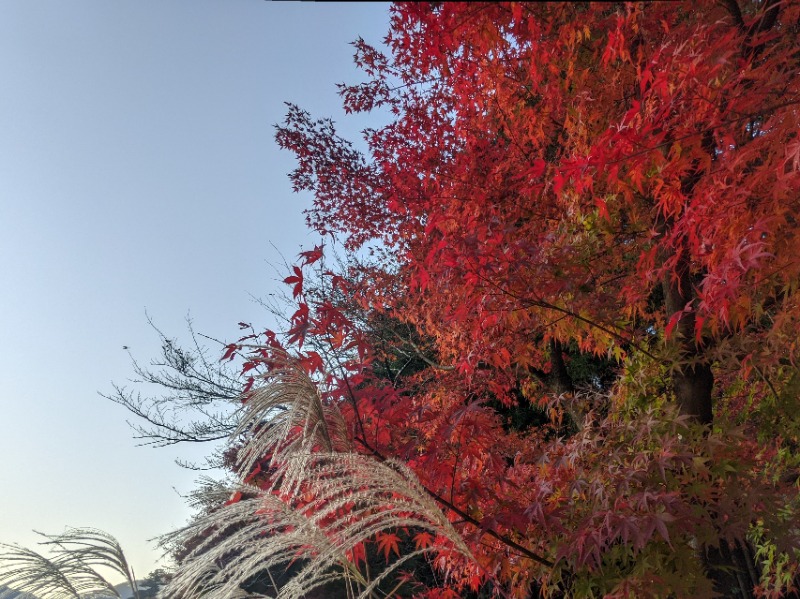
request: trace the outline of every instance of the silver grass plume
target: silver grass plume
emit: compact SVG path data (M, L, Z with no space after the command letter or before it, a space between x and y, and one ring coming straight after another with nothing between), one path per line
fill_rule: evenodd
M313 529L308 521L277 497L262 493L261 489L241 486L241 491L254 496L224 506L213 513L196 520L176 535L176 540L186 542L202 540L185 559L164 591L164 597L177 597L186 598L206 595L228 599L240 593L242 584L254 575L273 569L282 569L303 555L307 546L322 547L328 553L330 543L322 531Z
M97 571L97 567L107 568L124 577L132 590L134 599L138 599L139 594L135 574L125 555L123 550L118 541L115 537L101 530L90 528L68 528L65 532L59 535L44 535L48 540L42 544L51 546L70 563L85 569L94 576L99 582L113 588Z
M427 532L450 541L447 550L473 560L462 538L411 470L403 464L353 452L344 419L335 405L324 405L316 386L300 368L288 361L279 368L263 377L263 385L251 394L234 438L246 438L240 472L244 475L265 456L272 455L273 486L266 489L242 484L235 489L243 498L207 513L173 536L174 541L185 546L196 544L163 592L163 599L187 599L202 596L229 599L241 597L247 582L257 576L283 573L292 563L297 569L291 579L276 590L278 599L301 599L313 590L336 580L343 584L350 597L371 598L384 578L414 556L442 551L442 546L421 548L395 560L372 579L347 558L358 545L380 532L407 528Z
M42 599L80 598L81 589L77 588L67 575L63 572L58 559L50 559L32 550L15 545L1 544L0 549L0 583L14 591L36 594Z
M381 462L370 456L353 453L316 453L291 456L273 490L283 497L291 497L308 490L314 498L299 510L304 516L335 537L345 539L344 545L352 546L384 530L405 527L420 528L449 539L457 551L468 558L470 552L447 518L427 491L419 482L412 470L400 462L389 460Z
M340 451L350 451L352 447L344 418L336 405L323 403L316 385L296 362L287 357L280 357L278 365L260 377L261 385L248 394L247 401L241 411L238 425L232 435L234 440L243 435L247 435L247 444L240 450L238 468L240 473L249 473L256 463L271 455L273 462L279 462L283 455L307 452L316 446L327 452ZM301 430L300 434L293 434L292 430Z
M60 535L43 535L47 540L41 543L53 549L53 557L48 557L30 549L14 545L0 544L0 584L14 590L35 595L40 599L84 599L96 596L120 595L111 583L96 570L98 566L110 569L124 576L133 589L134 597L139 597L133 573L119 544L113 536L99 530L87 528L72 528Z
M220 598L233 597L247 580L266 571L281 572L291 563L304 560L299 570L278 592L279 599L301 599L313 590L330 582L339 581L356 589L351 595L367 599L384 578L410 558L441 549L429 547L412 552L393 562L376 578L369 580L348 559L348 553L378 532L405 527L426 531L451 541L453 550L470 559L469 551L448 520L408 468L396 462L380 462L368 456L349 454L305 454L292 457L281 485L270 492L254 487L238 488L247 498L225 506L197 520L176 535L178 543L202 540L186 559L165 591L164 598L197 597L207 593ZM301 489L314 497L309 504L298 505L290 498Z
M226 502L232 496L231 483L207 476L201 476L196 481L197 487L186 496L187 504L198 513L206 513Z

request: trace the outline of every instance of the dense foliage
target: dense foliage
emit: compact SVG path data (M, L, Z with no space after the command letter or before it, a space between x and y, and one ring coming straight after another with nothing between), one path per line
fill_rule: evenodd
M394 5L385 53L358 40L355 59L369 78L364 84L340 88L347 111L382 110L393 116L387 127L365 132L365 153L338 136L333 125L292 106L276 138L298 158L294 187L314 194L308 222L327 242L303 254L287 280L295 306L287 331L250 334L228 347L226 357L244 356L244 407L229 459L247 486L184 534L189 550L171 591L176 596L206 587L232 593L292 562L298 575L272 589L297 598L337 579L353 594L434 597L502 596L626 597L779 596L796 588L800 548L797 510L800 428L798 359L800 255L800 4L786 1L727 0L714 3L443 3ZM378 554L389 568L381 581L368 566ZM332 267L334 247L343 248L347 258Z

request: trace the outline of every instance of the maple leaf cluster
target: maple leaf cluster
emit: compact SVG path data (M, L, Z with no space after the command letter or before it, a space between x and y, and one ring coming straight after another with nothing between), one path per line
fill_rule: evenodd
M340 411L354 453L405 463L456 528L470 555L421 529L381 530L350 554L355 565L366 563L367 549L389 561L407 550L435 548L428 565L440 574L423 584L407 571L408 597L466 597L479 591L500 596L634 597L727 595L777 597L797 587L800 530L797 526L800 426L798 361L800 250L800 4L789 1L712 3L406 3L394 5L384 51L357 40L355 59L369 80L339 89L348 112L380 110L392 117L385 127L364 132L365 152L338 136L333 124L291 106L276 138L297 156L294 188L314 194L308 225L330 241L301 255L287 282L294 307L284 336L271 331L232 343L227 357L243 352L246 372L268 370L275 356L288 350L322 388L322 401ZM268 486L269 473L259 467L249 477ZM333 247L347 254L334 268Z

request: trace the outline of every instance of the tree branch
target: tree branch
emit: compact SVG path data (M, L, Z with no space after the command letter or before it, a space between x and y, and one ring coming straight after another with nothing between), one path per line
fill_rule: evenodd
M721 4L726 8L731 15L734 21L737 26L743 33L746 32L746 26L739 6L737 0L722 0Z

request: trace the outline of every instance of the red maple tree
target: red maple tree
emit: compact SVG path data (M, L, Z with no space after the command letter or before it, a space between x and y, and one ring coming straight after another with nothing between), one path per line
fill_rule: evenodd
M338 136L332 123L292 107L276 138L299 159L292 178L296 189L314 193L308 224L350 254L344 267L332 269L322 246L304 254L288 279L296 306L283 344L273 331L232 344L228 353L249 352L246 369L258 372L288 348L325 389L322 401L340 410L354 452L381 462L397 460L408 466L458 531L472 558L431 534L410 529L378 532L372 542L386 560L399 553L406 534L422 549L441 543L433 563L447 582L414 591L426 597L461 597L482 588L501 596L635 597L724 595L777 597L796 587L798 570L797 479L800 430L798 354L800 251L800 3L777 0L711 3L407 3L394 5L385 53L358 40L355 59L369 80L340 90L347 111L383 110L393 116L388 126L365 132L366 154Z

